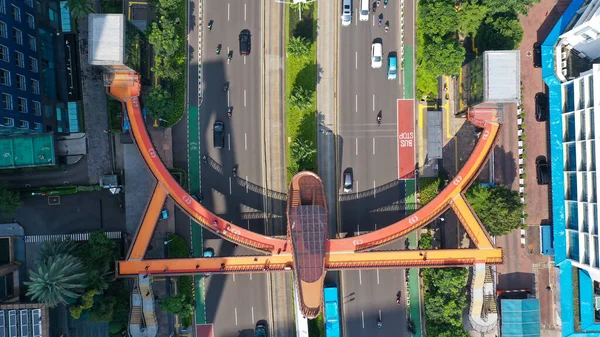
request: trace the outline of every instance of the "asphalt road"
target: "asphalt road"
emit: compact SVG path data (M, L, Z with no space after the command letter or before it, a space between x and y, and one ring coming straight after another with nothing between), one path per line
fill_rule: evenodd
M370 270L348 271L342 272L342 290L341 299L344 311L343 322L344 337L373 336L404 336L408 334L407 329L406 280L405 269L397 269L395 270ZM388 249L403 249L404 240L385 247ZM401 304L396 304L396 295L399 291L401 295ZM379 317L382 321L383 327L378 329L376 322Z
M206 310L207 322L214 324L214 336L227 337L254 337L254 327L259 320L268 320L268 299L267 274L236 274L232 275L212 275L205 279L206 299ZM220 239L205 240L205 246L214 249L216 256L249 255L255 253L248 249L240 247Z
M209 157L208 163L202 164L202 192L205 205L216 213L255 232L265 233L263 215L265 197L261 185L264 172L261 105L262 90L261 79L262 45L260 27L262 8L260 2L248 1L213 1L203 4L203 39L202 82L203 98L200 108L200 147ZM269 320L268 289L266 274L211 276L205 282L207 322L215 325L215 337L252 336L254 327L258 320ZM205 238L204 247L212 247L217 255L230 255L249 254L251 251L241 252L242 248L208 234ZM225 146L221 149L214 149L212 126L217 120L225 123ZM243 28L251 31L251 53L247 56L240 56L238 37ZM223 92L223 84L230 82L229 92ZM233 107L232 117L228 119L227 110L229 106ZM231 49L234 56L228 64L227 56ZM238 176L233 178L233 167L237 167ZM207 25L213 19L212 31L208 30ZM215 52L218 45L222 45L220 55Z
M398 71L397 80L387 80L388 55L397 53L400 67L400 7L398 2L390 1L388 8L383 9L383 1L375 15L370 13L368 21L359 21L359 12L360 1L356 0L352 3L354 8L353 21L350 26L339 28L339 75L338 126L340 138L338 153L340 165L340 200L341 228L343 232L370 230L390 224L400 218L393 206L402 197L400 185L381 187L397 180L398 176L397 127L397 99L402 98L402 72ZM379 39L383 46L383 63L380 69L371 68L371 44ZM344 193L342 187L343 173L348 170L352 170L354 184L352 193ZM383 25L378 27L378 16L383 14ZM390 31L385 33L383 26L389 21ZM381 126L377 125L377 115L382 117ZM362 207L356 207L357 201Z

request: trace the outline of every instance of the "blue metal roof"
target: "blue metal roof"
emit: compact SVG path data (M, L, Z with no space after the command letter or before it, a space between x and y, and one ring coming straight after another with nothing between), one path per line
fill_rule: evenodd
M540 316L540 308L539 299L529 299L521 300L503 299L501 302L502 327L501 325L502 336L507 337L522 336L533 337L537 337L541 336Z

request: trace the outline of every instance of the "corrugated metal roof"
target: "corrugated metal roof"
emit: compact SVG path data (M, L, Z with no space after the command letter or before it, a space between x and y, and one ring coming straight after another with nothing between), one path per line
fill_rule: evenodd
M123 64L124 42L124 26L125 20L123 14L90 14L88 20L88 60L91 65L118 65Z
M442 133L442 111L428 111L427 122L428 127L427 144L427 159L441 159L442 157L443 140Z
M523 336L532 337L537 337L541 336L540 316L540 306L539 299L530 299L520 300L504 299L501 300L502 336L507 337L519 337Z
M520 98L520 52L516 50L514 51L486 51L484 54L484 83L486 87L484 91L484 102L508 103L517 102Z

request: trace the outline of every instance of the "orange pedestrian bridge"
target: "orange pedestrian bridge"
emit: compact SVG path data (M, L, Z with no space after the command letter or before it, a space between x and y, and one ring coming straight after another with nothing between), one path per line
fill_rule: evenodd
M125 74L115 74L112 85L107 90L109 94L125 103L133 139L148 167L157 180L153 195L146 207L146 211L137 230L125 261L117 261L116 275L120 277L136 277L141 274L170 275L217 273L247 273L285 271L294 272L301 299L303 313L310 318L318 316L322 303L322 282L326 270L338 270L380 268L472 266L476 264L499 264L503 262L503 250L494 247L488 234L465 198L464 193L478 175L489 157L498 137L500 125L493 122L486 123L471 156L461 170L438 196L408 217L381 229L357 236L339 239L327 239L327 212L321 179L312 172L301 172L292 179L288 195L288 233L285 239L266 236L245 229L218 216L193 199L176 181L165 166L153 145L146 129L139 101L140 82L137 75ZM256 250L261 255L157 260L148 260L144 258L165 200L169 197L195 221L206 229L227 240ZM372 251L427 225L450 208L453 209L477 248L392 251Z

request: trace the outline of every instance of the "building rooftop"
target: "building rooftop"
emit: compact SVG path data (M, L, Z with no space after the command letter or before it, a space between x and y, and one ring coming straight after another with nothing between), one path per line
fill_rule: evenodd
M124 57L125 19L123 14L90 14L88 22L88 60L91 65L119 65L123 64Z
M513 51L488 51L484 52L484 83L485 87L484 94L484 101L498 103L512 103L517 102L520 98L520 52L517 50Z
M0 304L0 337L50 337L48 322L49 322L48 309L40 304L18 303L13 303L9 304Z
M0 160L0 169L8 169L24 167L47 166L56 165L56 159L54 138L52 134L35 134L31 135L26 135L11 137L4 137L0 138L0 150L4 154Z

